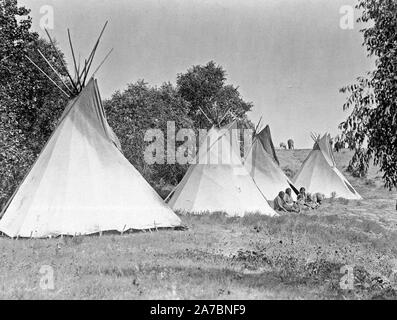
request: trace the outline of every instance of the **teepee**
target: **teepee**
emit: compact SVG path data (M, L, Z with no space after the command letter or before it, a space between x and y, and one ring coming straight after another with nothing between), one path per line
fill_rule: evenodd
M183 213L194 213L199 214L217 212L225 212L230 216L243 216L249 213L258 213L271 216L278 215L269 205L266 199L257 187L248 172L242 164L237 139L236 131L231 129L233 125L226 128L220 129L214 126L208 131L206 138L202 141L196 156L184 177L170 196L169 204L172 209L181 211Z
M181 219L166 205L155 191L121 153L119 141L107 123L96 80L92 77L85 86L83 77L77 77L78 81L71 83L78 91L66 107L55 130L27 175L6 205L1 215L0 231L11 237L43 237L63 235L90 234L105 231L126 231L130 229L142 229L179 226ZM85 69L84 76L89 69L86 63ZM70 89L69 94L74 94ZM64 89L68 90L66 84Z
M290 180L278 165L278 161L271 137L269 125L264 128L264 129L254 136L252 145L244 161L244 165L254 180L258 187L267 199L272 200L277 196L280 191L284 191L288 188L290 188L295 192L291 192L294 199L297 191Z
M337 168L330 143L330 134L324 134L323 138L317 137L313 137L315 144L313 149L303 163L300 169L294 178L294 185L299 188L304 187L308 193L314 193L318 192L324 194L326 198L337 197L348 199L362 199L362 198Z

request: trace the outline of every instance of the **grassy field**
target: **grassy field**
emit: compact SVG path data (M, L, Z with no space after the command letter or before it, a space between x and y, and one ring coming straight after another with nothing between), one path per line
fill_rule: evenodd
M120 235L110 235L41 240L13 240L0 237L0 298L23 299L263 299L397 299L397 288L390 276L397 267L397 226L396 195L384 189L376 168L371 168L368 178L354 179L344 172L351 154L346 150L335 155L338 165L365 200L351 201L343 199L327 200L319 210L304 214L272 218L255 215L242 218L227 218L219 213L209 216L182 216L183 223L189 228L185 231L174 231L168 230ZM278 151L282 168L289 173L295 173L310 150ZM45 290L39 286L45 275L40 273L42 266L50 266L54 272L54 289ZM354 278L353 286L348 289L341 285L342 277L341 268L347 265L352 267Z

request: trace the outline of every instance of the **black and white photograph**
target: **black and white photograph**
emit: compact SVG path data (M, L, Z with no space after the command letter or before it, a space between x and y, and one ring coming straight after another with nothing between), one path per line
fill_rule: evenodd
M254 309L250 303L267 300L397 300L397 0L0 0L0 300L126 300L147 303L135 306L143 318L170 316L174 318L231 316L250 319Z

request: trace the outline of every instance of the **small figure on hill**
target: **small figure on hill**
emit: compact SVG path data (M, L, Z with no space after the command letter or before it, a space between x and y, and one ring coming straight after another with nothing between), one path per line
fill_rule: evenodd
M280 149L287 149L287 147L285 143L283 142L281 142L279 146L280 146Z
M290 150L294 150L294 141L291 139L290 138L287 142L288 146L289 151Z

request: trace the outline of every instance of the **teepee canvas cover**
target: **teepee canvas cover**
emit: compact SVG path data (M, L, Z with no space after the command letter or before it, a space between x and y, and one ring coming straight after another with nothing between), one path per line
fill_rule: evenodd
M299 188L301 187L305 187L307 192L312 193L318 192L324 194L326 198L332 197L333 193L337 197L348 199L362 199L362 198L337 168L335 162L330 142L330 134L325 134L322 138L318 138L313 149L303 163L300 169L294 179L294 185Z
M95 80L91 79L76 98L70 101L63 114L57 127L28 174L3 211L0 223L0 230L9 236L34 237L41 237L61 235L89 234L109 230L125 231L129 229L142 229L160 227L172 227L180 224L180 220L122 154L118 148L119 144L117 138L107 123L97 85Z
M169 205L175 210L200 214L206 212L225 212L230 216L242 216L248 213L258 213L272 216L277 215L274 210L270 207L266 199L257 187L251 177L242 164L237 143L237 137L230 139L230 134L235 134L229 129L218 129L214 127L208 131L207 136L201 144L195 159L196 163L192 164L183 178L173 193L169 201Z
M244 162L245 167L251 175L258 187L268 200L272 200L277 196L280 191L284 191L288 188L291 188L294 192L292 192L292 197L295 198L295 193L296 190L289 179L278 165L274 147L269 149L270 153L265 150L263 143L265 141L267 146L273 146L270 134L270 129L268 126L255 136L252 145Z
M259 139L264 149L272 158L277 164L278 165L280 165L271 136L270 128L268 124L260 133L256 135L256 138Z

